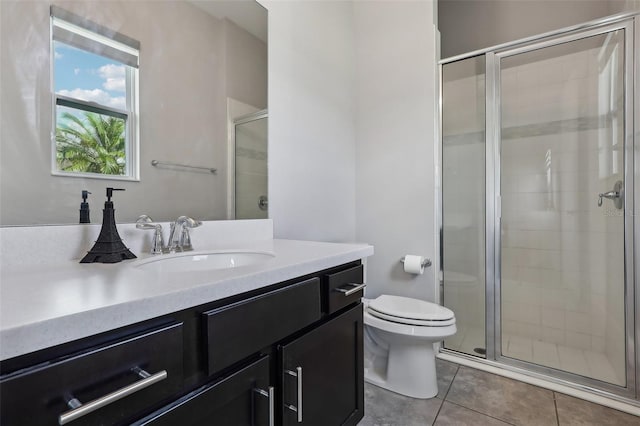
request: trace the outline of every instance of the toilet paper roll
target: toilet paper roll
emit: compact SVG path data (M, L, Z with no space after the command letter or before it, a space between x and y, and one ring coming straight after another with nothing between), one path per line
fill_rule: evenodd
M425 257L414 255L405 255L404 262L404 271L408 273L415 274L423 274L424 270L423 262Z

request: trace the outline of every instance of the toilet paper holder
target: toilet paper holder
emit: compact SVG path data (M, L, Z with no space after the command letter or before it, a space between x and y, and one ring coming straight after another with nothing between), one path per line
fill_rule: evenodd
M432 264L431 260L427 258L425 258L421 263L421 265L423 268L431 266ZM405 260L405 257L402 257L400 260L400 262L404 264Z

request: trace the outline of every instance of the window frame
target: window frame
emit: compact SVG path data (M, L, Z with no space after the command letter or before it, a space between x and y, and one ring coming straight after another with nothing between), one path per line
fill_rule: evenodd
M50 19L50 73L52 120L51 145L51 175L56 176L130 181L140 181L140 164L139 159L140 145L139 122L139 72L138 68L125 63L125 110L111 107L96 103L58 94L55 85L55 42L90 53L89 51L58 40L54 40L54 28L60 21L65 29L76 32L97 45L107 46L129 52L135 51L135 56L139 58L139 50L109 39L103 35L53 15L53 10ZM83 112L91 112L103 115L124 119L125 123L125 169L123 175L119 175L85 172L71 172L58 169L56 132L58 123L57 111L59 106L70 108ZM69 13L75 20L83 19ZM97 25L87 21L89 27ZM92 53L107 58L108 56Z

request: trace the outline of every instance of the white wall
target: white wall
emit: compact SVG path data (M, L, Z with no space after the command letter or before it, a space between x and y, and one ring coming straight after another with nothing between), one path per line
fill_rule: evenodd
M368 262L368 297L385 292L434 300L435 267L418 277L403 273L399 259L410 252L436 259L436 239L434 223L434 135L436 51L433 2L263 1L269 12L269 172L270 216L274 221L274 232L277 237L331 241L361 241L375 245L376 254Z
M376 2L361 1L354 4L356 47L357 103L356 126L356 203L357 220L356 239L375 245L375 255L368 260L368 297L375 297L382 292L434 300L435 267L427 269L423 276L405 274L399 259L406 254L419 254L435 260L437 236L434 225L434 123L436 88L436 52L433 2L427 1Z
M355 101L352 15L353 11L351 2L305 1L266 1L262 2L269 10L269 216L273 219L275 237L331 241L353 241L355 237L355 134L354 115Z

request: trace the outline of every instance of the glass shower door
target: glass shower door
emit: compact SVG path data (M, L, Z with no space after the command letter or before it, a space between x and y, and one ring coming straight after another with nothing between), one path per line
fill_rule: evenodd
M235 126L235 219L264 219L268 217L268 160L267 156L268 148L268 117L266 111L261 111L244 118L237 120Z
M479 56L443 65L442 70L442 133L443 137L442 160L442 213L443 287L442 292L443 304L454 311L456 317L457 333L444 341L445 348L480 357L486 357L485 296L485 149L485 56Z
M499 193L501 202L499 287L500 291L500 347L502 356L622 386L626 386L625 269L625 183L629 175L624 163L630 161L625 142L625 27L609 30L592 31L579 38L575 36L497 54L499 77L498 92L500 125L499 168Z

